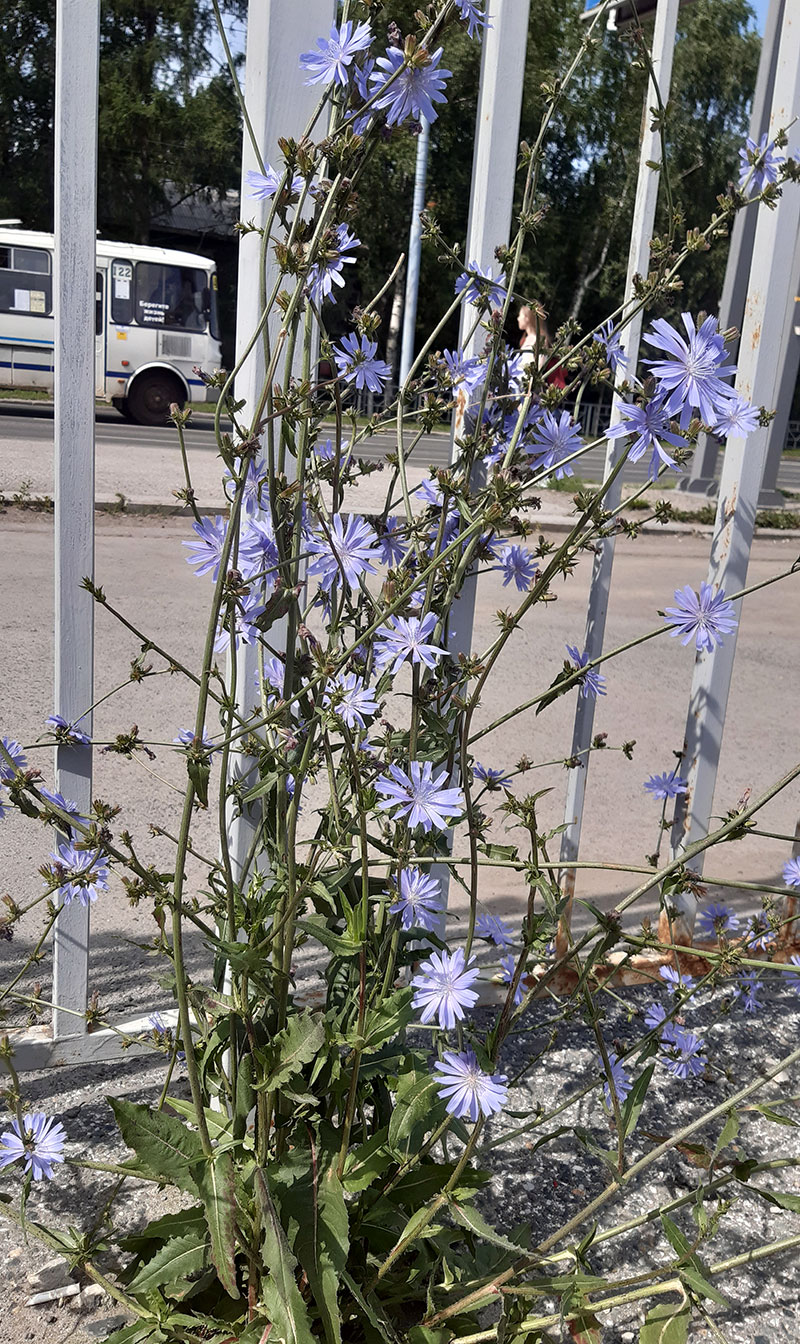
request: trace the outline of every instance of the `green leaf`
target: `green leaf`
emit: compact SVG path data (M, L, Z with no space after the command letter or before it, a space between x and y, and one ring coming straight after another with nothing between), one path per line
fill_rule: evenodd
M800 1127L797 1122L784 1115L773 1107L767 1104L760 1104L752 1107L762 1114L768 1120L777 1124L792 1127Z
M140 1231L120 1239L120 1245L124 1250L134 1252L144 1249L152 1242L164 1241L194 1233L196 1241L198 1232L204 1233L206 1229L205 1210L199 1205L191 1208L168 1214L152 1222Z
M201 1241L194 1232L183 1236L174 1238L164 1244L153 1257L140 1267L127 1285L130 1292L145 1293L154 1288L177 1283L187 1278L198 1274L206 1268L208 1261L208 1244L204 1235Z
M680 1259L690 1259L693 1254L692 1247L684 1234L667 1215L661 1213L661 1224L668 1241Z
M768 1190L747 1182L747 1189L769 1203L779 1208L795 1212L800 1212L800 1195L780 1191Z
M570 1335L576 1344L600 1344L601 1338L601 1324L597 1317L587 1310L569 1322L568 1326Z
M263 1230L262 1259L270 1274L262 1283L262 1301L265 1312L272 1324L269 1344L316 1344L308 1316L306 1305L299 1291L295 1277L297 1262L291 1250L271 1197L263 1169L254 1167L254 1182L262 1213Z
M635 1128L644 1102L655 1067L655 1059L645 1069L634 1083L621 1109L621 1114L624 1138L628 1138Z
M658 1303L649 1311L641 1328L639 1338L639 1344L686 1344L691 1317L691 1307L689 1302L685 1300L679 1303Z
M331 930L327 926L325 921L322 917L310 916L306 918L297 920L297 927L306 932L334 953L344 957L352 957L358 952L361 944Z
M392 1150L405 1155L409 1148L417 1146L417 1141L438 1122L438 1117L443 1108L439 1106L436 1080L428 1073L420 1074L415 1070L401 1076L395 1099L395 1105L389 1124L389 1145Z
M738 1115L735 1110L731 1110L728 1115L726 1122L714 1148L712 1157L712 1161L716 1160L720 1153L731 1143L735 1141L739 1131L739 1120Z
M106 1344L163 1344L167 1337L154 1321L146 1322L140 1320L122 1327L106 1338Z
M682 1280L697 1294L725 1307L729 1306L729 1302L705 1277L694 1265L681 1267L679 1272Z
M391 1324L377 1300L373 1298L372 1303L367 1299L355 1281L344 1269L341 1275L343 1281L374 1330L389 1344L396 1344L398 1337Z
M109 1096L108 1101L111 1106L124 1141L136 1154L141 1165L159 1180L170 1183L195 1196L199 1193L194 1168L205 1159L200 1139L176 1118L143 1105Z
M357 1193L367 1188L379 1176L385 1173L392 1161L386 1147L388 1131L386 1126L378 1131L364 1144L348 1153L344 1170L342 1184L347 1193Z
M308 1010L291 1018L286 1028L275 1037L271 1043L272 1067L266 1078L257 1085L257 1090L273 1090L281 1086L318 1054L325 1042L325 1033L322 1021Z
M212 1140L219 1140L230 1135L231 1121L225 1112L204 1107L204 1113L209 1133ZM192 1122L195 1118L194 1103L190 1100L169 1096L166 1100L170 1108Z
M449 1205L454 1221L481 1239L486 1241L505 1250L517 1251L521 1249L520 1245L501 1235L490 1225L476 1209L470 1206L464 1206L451 1199Z
M363 1049L368 1050L375 1050L387 1041L395 1039L399 1033L411 1020L413 1013L411 1004L415 991L409 986L400 990L379 1006L368 1011L365 1018L363 1034Z
M200 1173L199 1192L205 1207L211 1239L211 1256L221 1284L230 1297L236 1300L240 1299L240 1291L237 1283L235 1261L236 1204L233 1161L229 1150L217 1153L205 1163Z
M411 1211L428 1201L432 1196L441 1192L456 1171L456 1163L422 1162L402 1177L393 1187L388 1196L391 1202ZM489 1179L488 1174L474 1169L466 1168L460 1178L460 1189L451 1193L458 1200L471 1198L477 1189Z
M292 1249L306 1275L323 1323L326 1337L333 1344L340 1344L341 1332L338 1298L339 1277L346 1264L349 1247L349 1220L341 1185L333 1169L333 1155L302 1149L292 1152L287 1159L269 1170L270 1186Z

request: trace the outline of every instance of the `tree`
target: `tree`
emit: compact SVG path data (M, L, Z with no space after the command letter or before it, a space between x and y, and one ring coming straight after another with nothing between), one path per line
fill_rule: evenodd
M101 13L98 154L98 226L108 236L147 242L151 216L166 204L165 184L172 183L180 190L199 185L223 190L238 185L240 154L240 120L227 68L214 74L209 47L214 21L210 0L104 0ZM52 228L55 0L8 0L0 42L0 214L18 217L27 227ZM241 17L245 0L227 0L224 11Z

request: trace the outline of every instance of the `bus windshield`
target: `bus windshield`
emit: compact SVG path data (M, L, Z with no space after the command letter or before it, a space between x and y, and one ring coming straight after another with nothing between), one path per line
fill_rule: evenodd
M135 268L135 320L139 325L164 327L198 331L205 331L212 314L212 294L205 271L189 267L149 262L139 262Z

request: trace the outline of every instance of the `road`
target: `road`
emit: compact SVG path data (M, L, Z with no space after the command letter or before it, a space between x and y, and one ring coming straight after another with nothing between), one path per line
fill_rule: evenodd
M582 858L640 865L655 846L660 811L641 788L647 775L670 769L682 738L693 667L693 651L667 636L644 643L607 667L607 694L597 705L596 731L608 734L609 749L635 738L634 761L611 749L594 756L588 775ZM163 869L170 861L171 845L149 835L151 821L176 834L184 762L170 745L178 730L193 722L193 689L178 676L157 676L135 685L127 677L140 642L102 609L96 617L96 698L120 685L124 688L95 711L95 738L103 744L135 723L157 754L154 762L95 752L93 796L125 804L114 830L129 829L142 859ZM715 808L721 815L751 786L756 796L797 762L796 704L800 574L764 589L744 604ZM96 576L111 602L148 636L194 669L199 665L210 581L197 578L186 563L181 542L189 532L186 519L98 515ZM52 707L53 627L53 517L10 510L0 517L0 627L4 631L0 731L32 748ZM591 559L583 556L574 577L556 587L557 600L536 608L516 633L486 688L475 724L480 728L550 683L563 661L565 644L581 641ZM708 539L693 534L619 540L608 622L608 647L615 647L660 624L656 611L671 601L674 587L689 583L696 587L707 571ZM154 933L153 917L144 904L132 910L116 879L108 896L92 910L95 939L92 984L119 1016L140 1011L164 994L152 985L153 965L137 946ZM558 826L563 817L565 773L559 762L567 754L575 700L573 695L558 700L539 717L529 710L482 739L476 754L485 765L508 769L525 754L540 767L520 781L521 791L549 790L537 806L542 827ZM38 868L50 854L53 838L35 823L12 813L0 825L0 889L24 904L41 890ZM752 836L721 848L706 864L707 874L775 883L792 847L786 842ZM523 882L505 871L482 870L481 894L488 908L518 923L527 898ZM484 650L496 636L496 611L511 601L496 572L479 579L472 649ZM755 583L790 567L797 554L796 538L755 539L748 579ZM763 829L791 835L800 812L800 789L795 785L776 798L765 811ZM579 896L607 902L634 882L619 873L587 871L579 879ZM0 942L0 977L39 927L41 910L35 909L13 944ZM197 818L197 850L216 853L213 809ZM304 820L312 827L326 791L320 780L304 805ZM52 787L52 749L27 750ZM497 816L493 837L501 843L524 841ZM657 912L652 896L632 910L633 921ZM451 909L463 920L464 900L456 888ZM406 701L399 701L389 716L400 725ZM47 990L50 958L36 972ZM739 905L754 909L759 898L743 895ZM164 664L151 654L154 671Z
M96 417L96 462L98 498L114 498L117 492L129 500L170 501L173 490L182 483L176 476L177 448L175 431L171 427L149 428L133 425L112 409L98 409ZM33 494L52 494L53 415L51 406L38 405L24 408L0 402L0 493L12 494L27 480ZM186 435L199 495L217 500L219 471L211 416L198 415ZM448 460L449 436L439 433L424 437L414 455L421 468L445 466ZM379 460L395 448L394 435L383 431L364 441L358 452L367 459ZM585 480L602 480L604 456L602 447L587 453L576 469ZM800 460L783 460L778 483L786 490L800 491ZM646 479L647 459L628 466L625 480L638 484Z

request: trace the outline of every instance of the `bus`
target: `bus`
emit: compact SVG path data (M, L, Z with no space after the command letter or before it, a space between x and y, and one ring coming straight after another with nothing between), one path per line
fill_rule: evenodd
M191 253L97 239L96 252L96 393L128 418L146 426L165 424L171 404L217 399L217 390L208 388L193 370L199 366L210 372L220 367L221 359L217 313L217 278L213 260ZM53 389L54 327L52 303L53 235L5 226L0 228L0 387L16 389Z

